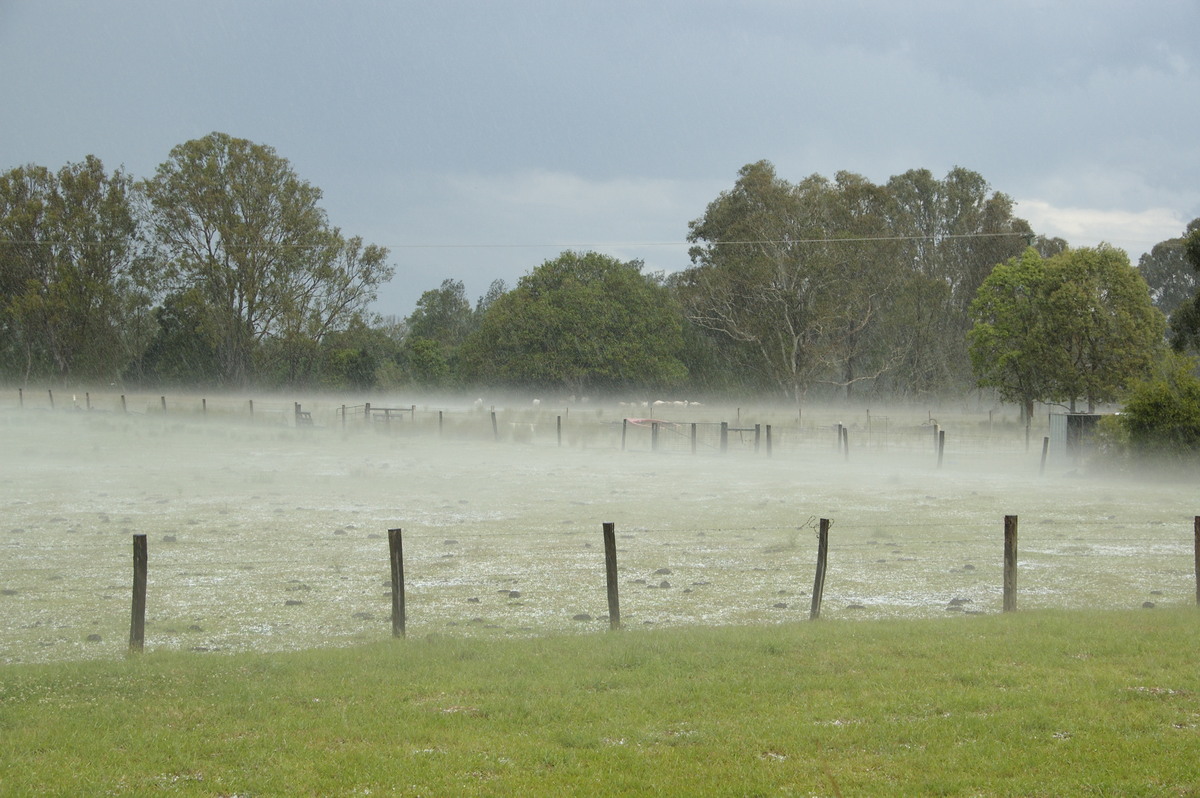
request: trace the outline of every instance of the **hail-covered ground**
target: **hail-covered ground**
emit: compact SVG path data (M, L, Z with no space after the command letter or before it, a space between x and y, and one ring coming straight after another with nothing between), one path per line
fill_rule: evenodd
M1023 428L999 409L849 408L822 410L673 404L429 403L376 402L371 411L326 400L306 403L300 417L291 402L220 398L88 398L0 407L0 663L124 656L129 641L134 534L149 542L146 648L212 651L296 649L382 639L392 635L388 529L402 528L408 635L496 636L602 632L608 628L602 523L615 523L622 622L627 629L664 626L807 622L811 608L819 518L832 520L821 620L947 616L1002 611L1004 515L1019 517L1018 609L1194 604L1193 519L1200 511L1194 478L1098 476L1072 455L1055 450L1042 465L1043 419L1027 444ZM946 433L939 463L938 432Z

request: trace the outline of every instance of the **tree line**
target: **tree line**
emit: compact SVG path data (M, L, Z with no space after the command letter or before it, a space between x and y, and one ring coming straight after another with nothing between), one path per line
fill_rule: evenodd
M342 233L320 208L321 191L305 181L270 147L216 133L175 147L150 179L137 180L119 169L109 173L95 156L56 171L29 164L0 175L0 368L6 380L359 389L513 387L576 394L661 390L718 393L770 392L799 404L814 396L915 399L987 387L1029 409L1035 400L1090 405L1111 400L1136 380L1154 375L1167 335L1183 351L1200 341L1195 249L1200 219L1182 237L1158 244L1135 269L1123 252L1107 247L1071 249L1067 242L1038 235L1014 213L1013 202L970 169L956 168L941 178L917 168L878 184L850 172L787 181L766 160L746 165L687 231L690 265L672 274L648 273L640 261L625 262L594 252L566 252L530 269L512 288L498 280L473 303L453 277L424 292L407 318L381 318L368 310L380 286L394 275L386 249Z

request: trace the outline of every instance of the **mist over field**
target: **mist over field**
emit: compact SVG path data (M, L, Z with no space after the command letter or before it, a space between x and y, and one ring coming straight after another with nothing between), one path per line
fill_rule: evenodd
M373 401L371 411L327 397L303 401L299 417L292 399L213 396L126 396L124 412L118 395L56 396L55 407L27 394L1 404L0 662L123 657L128 641L133 534L146 534L150 550L146 647L201 651L295 649L381 639L391 634L387 529L403 528L409 635L495 636L598 632L607 629L602 522L616 523L622 619L626 627L796 622L809 618L818 518L833 520L822 619L930 617L1001 611L1004 515L1020 518L1019 608L1171 606L1193 602L1192 523L1197 510L1190 482L1098 477L1076 459L1054 451L1041 473L1042 415L1029 447L1010 407L805 407L798 422L795 409L748 401L741 406L599 402L461 397ZM838 447L837 425L846 428L849 453ZM724 453L718 435L722 420L729 428ZM942 463L933 443L945 431Z

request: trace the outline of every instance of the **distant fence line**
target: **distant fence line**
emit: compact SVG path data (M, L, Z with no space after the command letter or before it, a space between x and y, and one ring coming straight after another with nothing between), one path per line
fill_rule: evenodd
M142 652L145 642L148 574L148 547L146 534L134 534L133 539L133 583L129 646L131 652ZM390 528L388 534L392 633L394 637L405 637L407 632L407 611L402 528ZM604 555L604 575L608 613L598 618L608 621L610 630L622 629L615 524L604 521L602 528ZM1002 588L1004 613L1017 611L1018 585L1018 515L1006 515L1003 520L1003 569ZM818 544L809 620L819 620L828 570L829 536L832 520L821 518L818 524ZM1193 518L1195 603L1200 608L1200 515ZM592 620L591 615L579 619Z
M927 454L938 467L943 465L949 440L951 453L1030 452L1030 445L1024 431L996 424L990 410L987 421L961 425L948 437L946 428L931 416L924 424L896 424L887 416L860 411L856 422L804 426L796 422L775 425L743 417L740 407L734 421L711 418L678 419L628 416L609 419L591 408L553 410L537 407L496 410L495 406L453 410L408 404L387 406L376 403L325 405L321 410L305 409L301 402L277 400L184 398L171 400L168 395L109 395L93 397L90 392L72 393L69 405L47 388L43 405L18 388L18 406L23 409L75 410L204 419L210 416L302 428L370 429L391 434L473 440L617 448L622 451L702 454L741 451L770 457L774 452L825 449L850 462L854 451L901 451ZM1042 439L1041 468L1045 468L1049 438ZM681 412L680 407L665 406L644 409ZM711 414L693 405L682 412Z

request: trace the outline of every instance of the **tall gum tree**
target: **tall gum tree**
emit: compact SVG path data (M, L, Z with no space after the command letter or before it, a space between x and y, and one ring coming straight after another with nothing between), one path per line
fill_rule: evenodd
M145 261L138 221L133 211L135 190L131 179L120 170L107 174L100 159L88 155L83 162L68 164L56 172L37 165L21 166L0 176L0 345L9 351L5 360L15 366L13 375L26 381L34 372L62 380L115 382L144 344L141 333L148 318L149 297L145 287Z
M161 286L170 293L188 293L201 313L201 326L217 354L223 383L244 386L252 376L255 351L264 340L274 337L281 341L289 375L294 379L301 361L310 360L313 341L365 311L378 285L392 276L384 248L363 245L360 239L344 239L319 206L321 191L298 177L289 164L270 147L216 132L177 146L143 187L149 203L149 215L164 263Z

